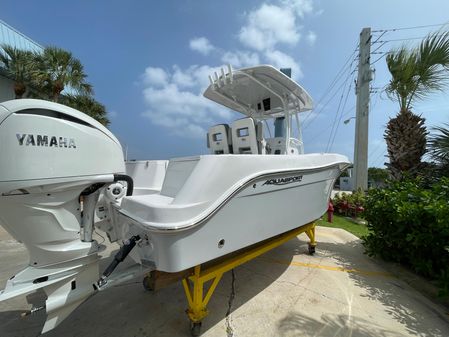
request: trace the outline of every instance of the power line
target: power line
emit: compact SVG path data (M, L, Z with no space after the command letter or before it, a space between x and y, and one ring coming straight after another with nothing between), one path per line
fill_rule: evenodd
M376 63L388 54L389 54L389 52L385 52L374 61L370 63L370 65L374 65Z
M380 44L377 48L372 51L371 54L375 53L376 51L377 53L377 49L378 50L386 44L387 42L384 41L384 42Z
M306 126L305 122L307 118L303 121L304 125L304 129L308 128L314 121L318 116L327 106L343 87L345 87L349 78L354 72L356 70L355 68L353 72L353 64L356 59L353 59L349 66L344 68L348 68L348 72L349 72L347 76L337 89L335 91L331 97L325 102L313 116L312 118ZM327 95L328 94L332 92L332 90L329 90L318 103L317 107L320 103ZM339 82L344 76L340 76L338 80L335 84ZM313 114L311 114L306 117L309 117Z
M344 82L343 81L339 87L338 87L334 93L320 108L317 112L312 118L306 126L304 123L304 129L308 128L318 116L327 106L340 91L347 83L347 81L352 73L349 73Z
M417 40L421 39L421 40L427 37L428 36L421 36L419 37L401 38L396 39L382 40L376 41L376 43L378 43L385 44L385 43L401 41ZM443 33L432 35L438 37L439 37L444 35L448 33L446 32L444 33Z
M378 102L378 100L381 94L381 88L379 88L379 91L376 91L375 95L377 95L372 106L371 106L370 110L374 110Z
M429 27L436 26L443 26L449 24L449 21L443 24L427 25L423 26L407 27L394 29L390 29L373 31L374 32L382 32L378 38L374 41L373 40L372 45L378 43L380 44L377 48L372 51L371 54L380 54L377 51L387 43L403 41L420 40L421 40L427 37L426 36L418 37L400 38L396 39L380 40L380 39L385 33L409 29ZM390 52L383 52L376 60L371 62L370 64L373 65L383 58L383 57L389 53ZM437 34L434 36L441 36L447 33L440 33L442 34Z
M355 110L356 105L352 106L348 111L347 109L347 112L343 114L343 118L344 117L348 115Z
M376 40L371 43L371 44L375 44L381 37L387 33L387 31L383 31L377 38Z
M370 111L373 112L376 107L380 97L381 97L382 90L380 90L375 93L375 94L371 96L373 103L370 108ZM376 153L377 155L378 150L382 148L382 145L385 144L381 141L373 148L375 149L371 149L369 153L368 158L372 158Z
M331 148L332 149L338 130L343 118L343 112L346 106L348 100L349 94L351 90L352 85L352 81L350 81L350 82L343 106L341 110L340 117L336 125L334 134L331 142L328 149L327 148L326 152L330 152Z
M311 143L320 137L322 137L322 134L327 131L331 127L333 123L330 123L324 128L319 131L320 132L315 133L315 137L314 137L310 139L310 143ZM354 105L347 111L343 114L342 118L349 115L350 114L354 111L356 106Z
M340 109L342 101L343 101L344 93L345 90L343 89L341 93L341 94L338 105L337 110L335 114L331 129L331 132L330 132L328 141L324 152L328 152L329 147L336 124L337 119L340 113ZM345 82L345 86L347 83L347 79Z
M427 36L422 36L420 37L415 37L405 38L393 39L382 41L378 41L378 43L382 43L384 42L388 43L390 42L405 41L414 40L423 39Z
M380 159L385 156L385 155L387 151L387 149L385 149L381 152L380 152L378 156L375 156L377 157L373 160L373 164L377 164L379 160Z
M372 33L381 33L372 44L380 44L370 54L379 54L378 51L380 49L388 43L394 42L405 41L417 40L421 40L427 37L427 36L390 39L380 40L384 34L403 30L407 30L424 28L441 26L442 27L449 24L449 21L444 23L438 24L425 25L409 27L405 27L388 29L373 30ZM386 52L381 52L380 56L378 56L375 60L370 62L371 67L381 60L391 52L389 51ZM442 36L448 33L447 32L443 32L435 34L435 36Z
M380 32L392 32L396 31L407 30L416 29L433 27L442 26L449 24L449 20L448 22L437 24L422 25L418 26L404 27L397 28L385 29L374 30L372 31L373 33Z
M339 75L342 75L347 67L348 64L353 56L357 51L358 47L356 46L352 53L349 56L334 78L331 83L325 91L323 95L321 96L316 105L317 106L330 94L335 86L339 81L342 77ZM305 118L303 122L304 128L306 128L306 127L305 123L312 114L308 114ZM317 116L323 109L319 109L321 110L316 114L314 116L307 126L309 126ZM349 66L349 71L351 71L352 65L354 61L354 59L353 59ZM328 99L328 101L326 104L330 101Z
M380 153L380 155L376 157L376 158L373 162L374 166L375 164L376 166L380 159L380 163L381 162L385 159L381 159L383 158L383 156L384 158L387 152L386 148L384 151Z
M381 142L380 142L375 146L374 151L373 149L369 155L369 158L372 158L376 153L377 155L378 150L382 148L382 147L380 146L384 144Z
M379 142L378 142L376 146L375 145L374 149L371 149L369 153L368 157L371 158L376 154L378 153L378 150L382 148L382 145L386 144L382 141L381 141Z
M346 66L357 49L355 49L351 55L349 57L343 66L339 71L323 95L319 100L316 106L318 107L321 102L330 94L335 86L340 80L340 79L344 77L339 75L343 75L344 71L347 67L348 66ZM319 111L312 119L307 126L309 126L313 121L316 117L336 94L341 87L341 84L340 86L331 98L321 107ZM304 122L304 128L306 128L305 123L310 116L312 114L310 114L304 119L303 124ZM349 71L351 71L354 60L353 60L349 66Z
M330 101L338 94L340 89L346 84L346 81L344 81L336 90L332 96L323 104L312 118L306 126L304 123L304 129L308 128L322 111L326 108Z

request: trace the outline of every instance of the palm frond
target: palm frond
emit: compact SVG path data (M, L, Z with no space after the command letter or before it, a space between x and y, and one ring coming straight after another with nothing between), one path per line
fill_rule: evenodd
M429 138L428 142L429 152L431 156L434 160L440 164L445 165L449 165L449 124L445 124L445 127L436 127L432 128L433 134Z
M417 48L410 49L404 46L396 50L392 50L386 57L387 65L392 77L386 90L390 98L397 100L400 105L401 111L408 110L414 101L423 99L435 91L441 91L447 88L449 80L449 32L442 33L438 32L429 35L423 40Z
M12 46L3 44L0 50L0 58L1 66L8 76L15 81L15 85L14 90L16 94L16 98L21 98L29 86L33 86L38 79L38 66L36 62L35 55L33 52L19 49Z
M75 95L69 94L63 96L62 103L80 111L99 121L103 125L107 126L110 122L107 115L106 107L102 104L95 100L92 96L88 95Z
M415 72L416 56L408 49L404 46L403 46L397 50L392 51L386 56L387 65L392 77L386 90L389 97L399 102L401 110L405 109L406 103L415 84L415 77L414 79Z
M74 57L72 53L60 48L51 46L45 48L41 58L41 71L46 74L46 80L47 86L51 88L53 100L58 101L61 92L68 86L77 93L82 94L89 94L93 93L91 85L86 82L87 75L84 71L83 65L78 59Z

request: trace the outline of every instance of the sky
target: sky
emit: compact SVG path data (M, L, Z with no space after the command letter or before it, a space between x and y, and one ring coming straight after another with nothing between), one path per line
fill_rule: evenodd
M106 105L111 121L110 128L127 150L128 159L162 159L208 153L206 145L206 132L210 126L240 118L239 114L228 110L204 98L202 93L208 84L208 76L224 65L231 64L235 68L264 64L292 68L293 78L312 95L316 109L301 116L305 153L322 152L337 152L353 158L355 102L354 80L357 74L357 47L360 31L365 27L371 27L373 33L371 63L375 71L371 91L369 141L369 166L382 167L385 161L386 147L383 135L387 121L398 112L398 104L388 98L384 90L390 78L385 62L385 53L404 44L413 47L428 33L442 29L449 29L449 25L440 25L449 21L449 2L444 0L413 1L409 0L328 0L216 1L212 0L160 1L97 1L79 0L65 4L59 1L2 0L0 18L41 45L54 45L71 51L84 65L90 82L94 87L96 99ZM413 105L413 111L425 117L428 128L449 122L449 96L447 92L435 94ZM430 25L436 26L382 32L382 30Z

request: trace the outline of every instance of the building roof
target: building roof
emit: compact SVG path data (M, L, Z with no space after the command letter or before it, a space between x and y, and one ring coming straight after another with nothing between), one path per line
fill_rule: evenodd
M19 49L26 50L34 51L38 52L44 49L41 45L34 41L33 40L1 20L0 21L0 45L5 44L10 45Z
M5 22L0 19L0 51L2 51L1 45L6 44L21 50L25 50L37 52L43 52L44 47L27 36ZM0 75L6 77L10 77L5 72L2 64L0 61ZM63 92L65 94L74 92L71 87L66 87Z

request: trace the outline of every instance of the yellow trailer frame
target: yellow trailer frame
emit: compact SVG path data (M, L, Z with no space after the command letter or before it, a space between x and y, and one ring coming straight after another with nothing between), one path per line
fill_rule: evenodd
M224 273L233 269L281 245L302 233L306 233L310 240L309 244L309 253L314 254L316 244L315 235L315 221L305 225L253 246L239 254L218 262L212 265L198 265L193 268L193 274L182 279L183 287L187 298L188 304L187 314L191 322L191 332L193 336L200 336L201 322L208 314L207 306L214 292ZM209 288L205 289L206 283L210 283Z

